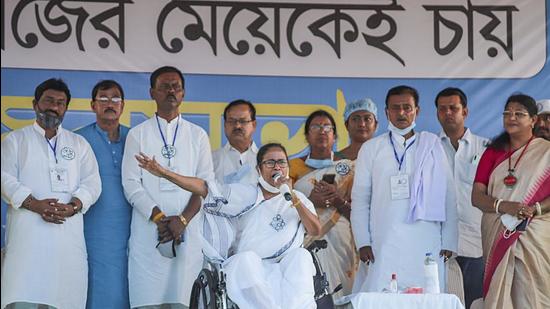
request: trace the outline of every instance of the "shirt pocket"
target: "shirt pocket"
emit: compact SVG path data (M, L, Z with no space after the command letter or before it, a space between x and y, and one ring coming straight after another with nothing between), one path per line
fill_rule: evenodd
M460 159L459 162L460 162L460 166L458 169L459 175L459 179L463 182L471 185L473 184L477 169L477 163L473 163L472 160L468 160Z

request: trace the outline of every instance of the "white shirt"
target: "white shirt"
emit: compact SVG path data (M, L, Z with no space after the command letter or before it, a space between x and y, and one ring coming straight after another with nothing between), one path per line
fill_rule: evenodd
M221 184L228 183L233 183L237 182L254 185L258 184L258 179L259 175L256 168L258 148L253 141L251 145L245 152L241 152L236 149L228 142L225 146L213 152L212 157L213 157L214 171L217 182Z
M153 207L158 206L167 216L178 215L185 209L192 194L139 168L135 155L141 152L154 157L162 166L169 166L178 174L206 179L213 179L211 152L208 137L203 129L179 117L169 123L161 118L154 117L131 129L127 136L122 167L122 180L126 198L133 207L131 231L129 242L129 261L128 265L130 302L131 307L169 303L179 303L188 305L192 283L196 278L202 266L202 253L200 249L200 213L190 222L185 231L185 241L178 246L176 258L171 259L161 256L156 248L158 235L156 224L149 220ZM171 146L177 127L177 133L174 145L176 149L175 156L169 160L162 155L164 143L159 130L159 123L167 144Z
M478 164L489 140L485 138L472 134L467 128L462 138L458 140L459 145L457 150L455 150L448 136L442 131L439 136L453 174L456 189L457 203L458 225L459 236L458 241L458 255L468 257L477 258L482 256L481 227L481 222L482 212L471 204L471 196L473 183Z
M409 211L409 199L392 200L390 189L390 177L399 174L398 166L389 138L389 134L385 133L364 143L361 148L356 161L354 182L352 192L351 222L357 248L372 246L375 262L369 266L368 276L360 292L379 292L388 285L392 273L396 273L402 286L423 286L423 261L427 252L431 252L436 258L442 248L456 252L457 242L456 213L456 204L450 171L444 159L448 184L445 204L446 212L446 222L439 222L419 220L411 224L406 222ZM419 134L417 133L407 141L400 135L393 135L396 152L400 158L405 151L406 146L412 145L405 153L401 173L409 175L410 184L415 171L415 155ZM440 284L444 285L443 274L443 261L439 258Z
M1 173L2 198L9 204L7 217L6 246L6 254L2 271L2 308L12 302L21 301L46 304L60 309L67 308L84 308L86 303L87 287L87 256L83 230L83 215L98 198L101 192L101 181L97 162L91 147L83 137L59 127L56 135L49 141L56 150L55 154L48 144L44 130L35 122L34 124L11 132L2 142ZM67 203L75 196L83 203L82 211L69 218L62 224L55 224L44 221L39 214L21 207L22 203L30 193L38 200L53 198L62 203ZM52 191L51 170L56 168L65 170L66 185L62 192Z

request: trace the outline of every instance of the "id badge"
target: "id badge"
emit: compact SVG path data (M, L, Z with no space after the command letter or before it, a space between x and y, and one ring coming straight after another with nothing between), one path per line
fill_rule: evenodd
M399 174L401 175L391 176L390 180L391 186L391 196L392 200L407 199L410 197L409 184L409 178L407 174Z
M61 166L58 164L54 165L56 166L50 167L50 171L51 187L52 192L69 192L68 169L65 167Z
M160 178L160 191L170 191L175 190L179 187L165 178ZM177 168L169 166L166 168L173 172L175 172Z

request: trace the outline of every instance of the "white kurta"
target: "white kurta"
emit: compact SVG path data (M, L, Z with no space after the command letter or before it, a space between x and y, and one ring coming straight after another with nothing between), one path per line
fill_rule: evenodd
M101 182L96 158L90 146L84 138L60 127L55 137L50 141L53 146L57 142L55 156L46 140L44 131L37 123L12 132L2 142L1 175L2 197L10 206L7 215L6 254L2 271L1 291L2 295L1 308L13 302L25 302L46 304L60 309L69 308L84 308L86 303L87 287L87 256L83 230L83 215L99 196L101 191ZM22 203L30 193L37 199L57 198L62 203L68 203L73 196L79 198L83 205L82 212L70 217L62 224L55 224L44 221L40 215L21 207ZM66 192L53 192L50 177L50 167L55 167L57 156L58 164L67 170L68 187Z
M241 214L239 226L241 236L237 248L237 252L223 263L224 270L227 275L227 287L229 297L241 308L300 308L315 308L313 281L315 270L310 253L300 247L303 241L305 230L296 209L291 207L291 202L285 200L282 195L278 195L268 200L264 200L262 191L259 187L237 184L232 184L223 188L222 194L229 203L220 207L208 207L206 216L211 216L212 210L224 215L231 215ZM300 192L294 191L298 197L309 211L316 213L313 204ZM270 224L278 213L285 222L284 228L278 231ZM209 183L210 193L206 200L208 204L221 190L213 189L213 184Z
M149 219L153 208L157 206L168 216L180 214L187 206L191 193L168 183L140 168L134 156L140 152L153 156L162 166L168 166L169 160L162 155L161 151L164 145L157 123L156 116L131 129L126 140L122 169L122 180L125 194L133 209L129 247L129 290L131 307L135 307L168 303L180 303L188 306L192 284L201 270L203 257L200 249L200 213L191 221L185 231L185 241L178 247L177 258L170 259L162 256L156 248L158 235L156 225ZM203 129L179 117L169 123L159 117L160 126L167 143L171 146L178 122L179 126L174 146L176 150L175 157L170 160L170 165L178 174L206 179L213 179L213 172L210 147L208 137Z
M215 177L218 183L241 183L255 185L257 184L259 175L256 168L256 158L258 149L254 141L252 144L245 152L241 153L237 150L228 142L225 146L213 152L212 156L213 160Z
M471 198L472 188L479 161L486 147L488 140L479 136L472 134L468 128L462 138L458 140L459 145L456 151L452 145L449 138L442 131L440 134L441 142L447 157L454 179L456 187L458 226L459 235L458 240L458 256L462 256L474 258L482 257L481 224L482 212L471 204Z
M456 203L452 178L446 161L442 159L447 176L447 187L445 206L446 212L446 222L438 222L419 220L411 224L406 222L409 211L409 199L391 200L390 177L398 174L398 165L387 133L364 143L358 155L352 192L352 210L351 217L352 227L357 247L372 246L375 262L369 266L367 278L359 290L363 292L379 292L388 287L392 273L396 273L400 287L424 287L423 267L426 252L431 252L438 262L441 288L444 292L444 271L443 258L438 258L441 248L456 252L457 244L457 232ZM415 154L418 139L406 153L402 169L409 177L411 184L415 170ZM404 137L393 135L396 152L400 158L405 151ZM412 138L406 141L406 146L422 136L417 132ZM432 134L423 131L422 134Z

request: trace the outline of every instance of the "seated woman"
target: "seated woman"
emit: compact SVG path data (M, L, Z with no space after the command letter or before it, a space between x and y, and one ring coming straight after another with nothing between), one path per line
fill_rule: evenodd
M221 186L214 182L180 175L160 166L154 159L142 154L136 157L141 167L154 175L165 178L184 189L206 198L203 208L205 215L230 218L239 217L239 242L236 247L236 253L228 258L222 265L227 276L227 292L232 301L242 308L315 308L313 278L315 270L310 253L301 247L305 233L316 235L320 230L320 224L313 205L304 195L297 191L289 190L290 200L285 199L285 186L291 185L288 179L288 157L285 149L281 144L271 143L260 148L257 157L257 168L260 175L258 186L242 184L232 184Z
M474 183L471 203L483 212L481 227L482 231L483 256L486 262L483 286L484 308L550 308L550 298L548 294L550 290L550 254L550 201L550 142L533 136L533 127L537 119L537 109L533 98L519 94L508 98L503 115L504 132L491 143L481 158Z

